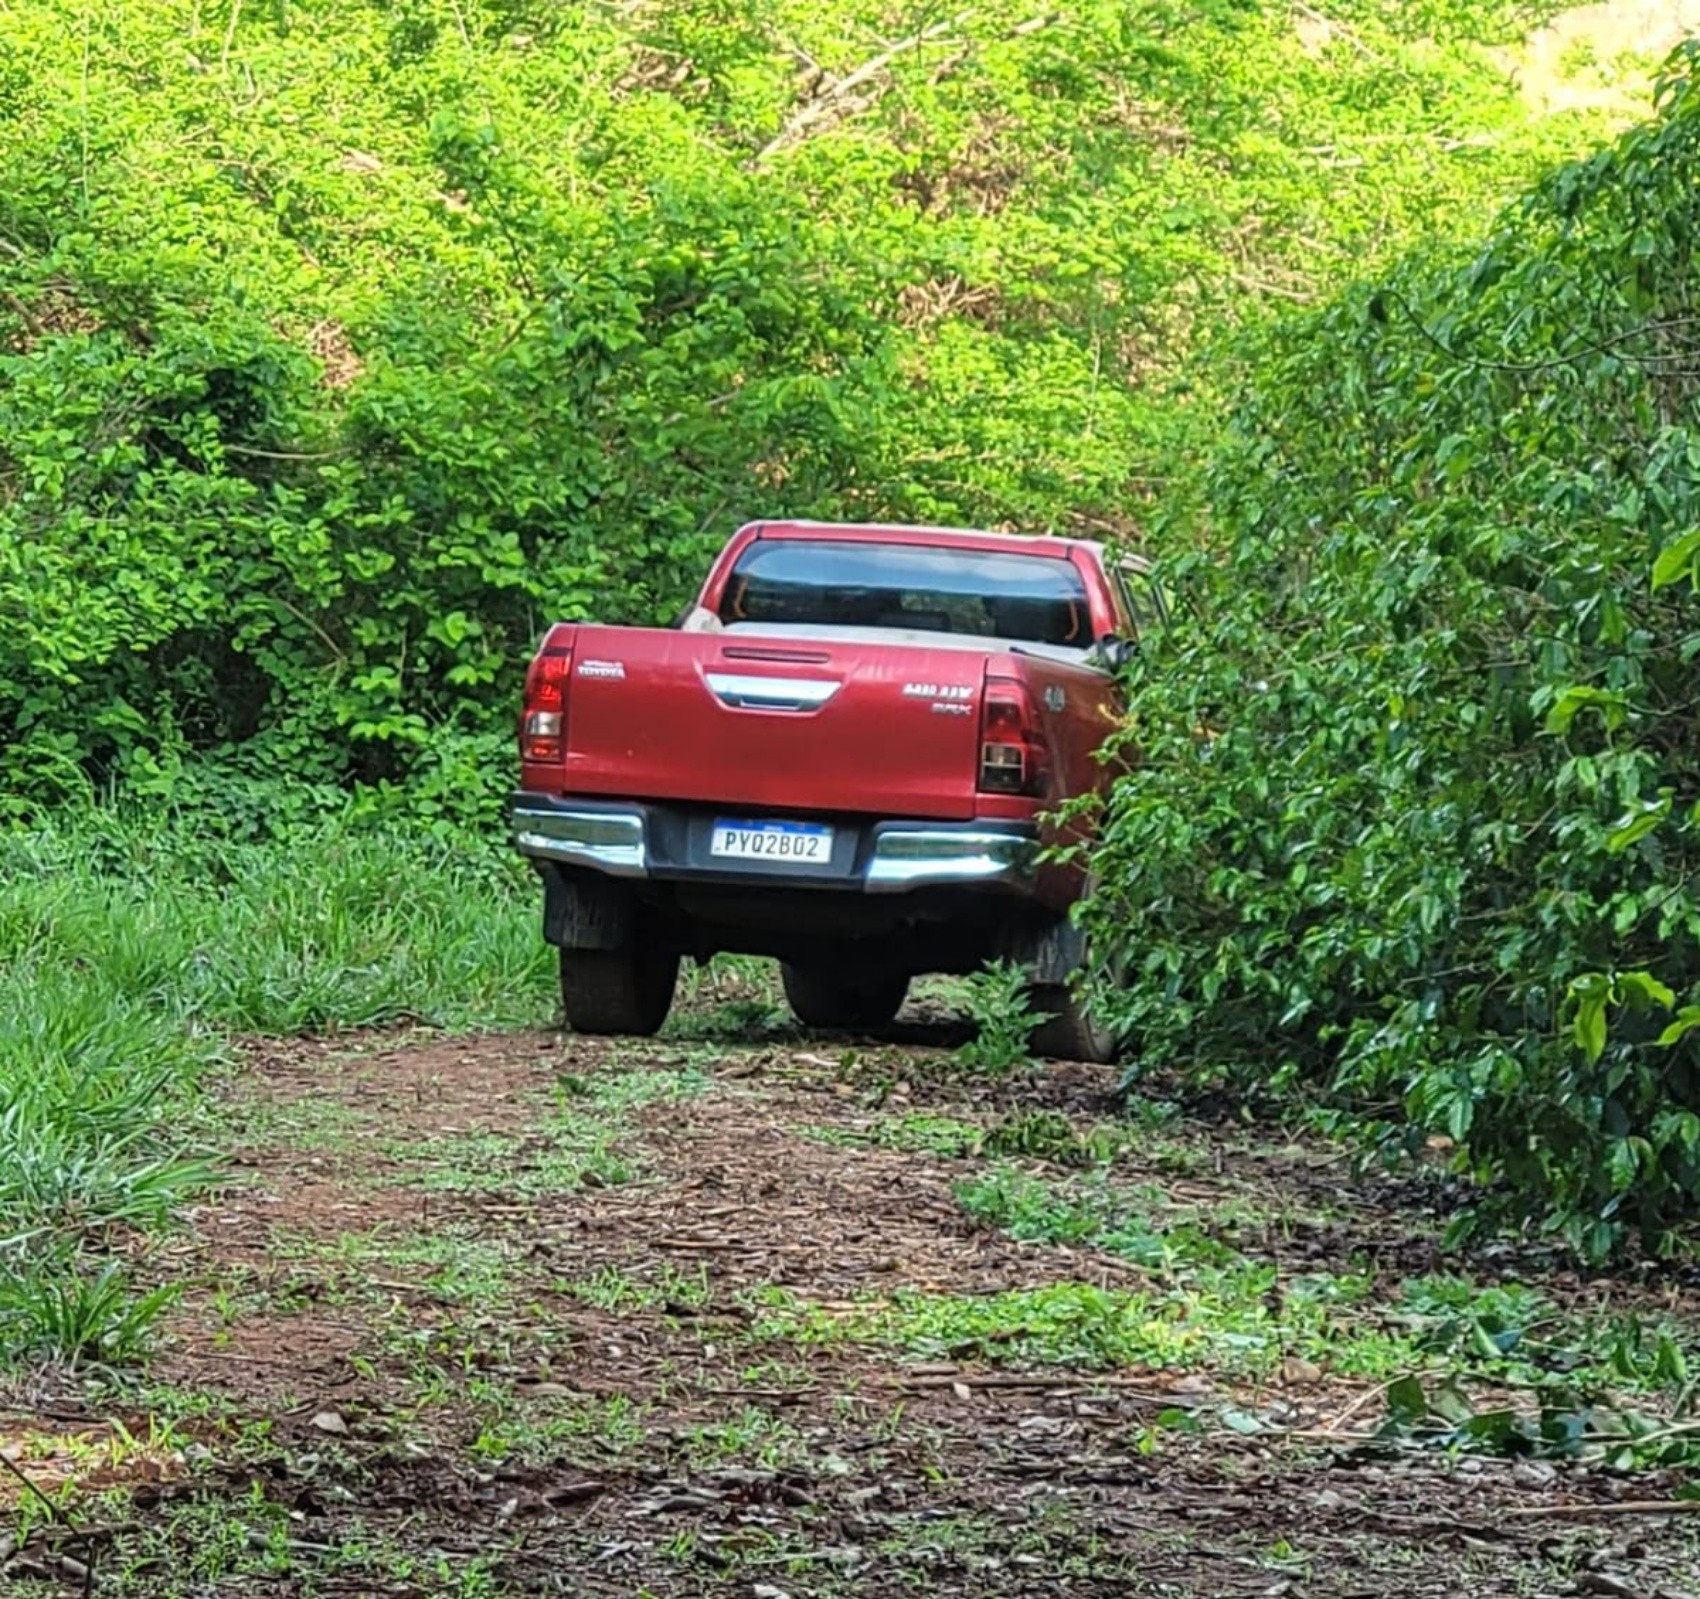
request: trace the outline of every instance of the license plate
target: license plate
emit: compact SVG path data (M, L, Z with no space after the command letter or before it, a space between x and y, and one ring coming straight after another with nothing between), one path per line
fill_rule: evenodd
M804 864L830 863L834 829L827 825L779 821L739 822L719 820L714 825L711 838L712 856Z

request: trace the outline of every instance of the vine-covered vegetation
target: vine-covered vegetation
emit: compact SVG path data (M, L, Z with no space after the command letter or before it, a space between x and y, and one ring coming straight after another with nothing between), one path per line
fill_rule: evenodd
M1108 813L1097 919L1132 952L1137 975L1120 999L1150 1058L1186 1059L1252 1084L1304 1075L1326 1083L1346 1114L1399 1143L1455 1145L1456 1164L1595 1255L1629 1238L1663 1247L1700 1198L1700 1077L1685 1014L1665 1035L1666 1012L1700 975L1700 887L1694 826L1700 782L1694 581L1700 541L1700 319L1693 253L1700 234L1700 52L1674 62L1657 119L1586 162L1562 168L1509 211L1483 248L1421 257L1260 344L1257 383L1208 476L1218 543L1174 566L1198 613L1141 664L1130 741L1141 757Z
M1455 231L1588 132L1585 120L1535 118L1489 53L1532 20L1514 0L1342 0L1322 12L1243 0L817 6L790 0L546 4L536 0L133 0L104 7L15 0L0 19L0 786L13 812L116 782L131 793L184 794L183 757L216 755L220 771L305 784L406 779L409 802L471 817L501 782L513 681L540 623L556 615L655 620L675 607L726 530L753 513L811 512L1130 532L1179 477L1212 391L1191 364L1203 334L1312 297L1435 226Z

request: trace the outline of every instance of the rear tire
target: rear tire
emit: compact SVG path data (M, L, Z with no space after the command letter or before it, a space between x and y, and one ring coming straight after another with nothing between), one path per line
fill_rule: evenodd
M623 1034L650 1036L659 1031L671 1008L680 962L679 952L649 942L615 950L560 949L560 988L567 1026L576 1033L596 1035Z
M864 1029L880 1027L891 1022L904 1002L911 979L906 973L847 966L833 969L781 963L782 980L787 1002L797 1020L807 1027L827 1029Z
M1093 1013L1092 1007L1067 984L1034 984L1030 992L1032 1008L1045 1016L1030 1036L1030 1049L1039 1057L1095 1064L1111 1064L1119 1057L1123 1041L1121 1035Z

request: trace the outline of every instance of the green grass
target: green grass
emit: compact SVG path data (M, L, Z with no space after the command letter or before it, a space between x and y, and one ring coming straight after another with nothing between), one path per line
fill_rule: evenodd
M102 810L83 820L0 836L0 1365L45 1358L119 1363L136 1356L164 1300L129 1287L112 1261L121 1234L160 1228L209 1175L195 1091L206 1074L231 1057L230 1039L415 1022L465 1029L544 1021L552 1014L548 952L537 933L535 892L527 874L498 850L324 822L259 842L221 838L214 829Z
M721 954L702 965L686 963L678 999L662 1030L662 1038L681 1045L720 1045L754 1040L801 1037L801 1033L784 1000L777 962L760 958Z
M427 1140L384 1141L378 1146L386 1155L406 1163L403 1172L391 1180L432 1193L501 1193L524 1197L569 1193L588 1187L617 1187L640 1176L640 1166L621 1145L620 1131L594 1118L575 1118L530 1135L518 1136L502 1133L465 1134Z
M600 1400L580 1395L523 1396L512 1390L491 1389L471 1449L478 1458L491 1462L540 1463L565 1456L586 1464L615 1464L634 1456L652 1439L654 1425L649 1406L619 1394Z
M392 1533L354 1518L327 1533L313 1523L304 1524L257 1483L246 1497L235 1500L216 1493L186 1498L153 1524L125 1527L101 1573L112 1591L147 1599L182 1599L215 1591L263 1591L287 1585L290 1592L425 1592L443 1599L494 1599L504 1591L493 1572L501 1551L472 1555L414 1551ZM115 1494L108 1508L123 1520L126 1506Z
M958 1160L982 1156L1031 1158L1066 1167L1109 1165L1133 1136L1126 1127L1100 1124L1079 1132L1062 1113L1042 1110L1012 1113L985 1127L923 1110L877 1116L861 1129L828 1124L800 1129L809 1138L838 1147L871 1147Z
M997 1168L958 1184L957 1200L975 1220L1026 1241L1084 1244L1150 1268L1198 1264L1220 1264L1235 1258L1235 1252L1193 1225L1163 1226L1168 1200L1158 1186L1114 1184L1102 1178L1079 1180L1063 1189L1021 1172Z
M16 984L73 972L103 1003L146 1007L180 1028L280 1035L417 1022L436 1027L470 1029L535 1021L551 1012L549 952L537 932L537 893L529 872L492 847L324 824L259 844L207 838L164 823L131 821L108 811L83 825L0 838L0 951Z
M610 1187L632 1182L644 1175L644 1166L634 1149L628 1112L649 1104L675 1102L706 1092L713 1080L704 1073L689 1066L679 1070L608 1071L586 1076L566 1074L557 1079L553 1112L540 1111L536 1124L525 1133L468 1133L421 1141L417 1139L384 1141L379 1147L404 1167L397 1181L436 1192L502 1192L525 1196L565 1193L588 1187Z
M664 1261L642 1278L619 1268L604 1265L590 1276L558 1283L557 1288L584 1303L603 1310L620 1312L684 1310L699 1311L709 1304L713 1296L705 1267L690 1273Z
M949 1159L967 1159L979 1151L982 1129L956 1119L925 1112L912 1112L898 1115L876 1117L863 1129L835 1125L813 1126L798 1129L804 1136L831 1146L848 1148L865 1147L931 1155Z
M392 1291L384 1284L405 1281L443 1302L456 1305L486 1306L502 1302L511 1289L511 1274L524 1246L439 1228L431 1233L400 1231L387 1227L360 1233L344 1233L332 1244L320 1245L304 1242L292 1248L286 1243L273 1241L272 1254L316 1262L346 1274L350 1287L373 1286L386 1296ZM375 1275L386 1283L372 1284Z
M1108 1166L1128 1143L1131 1136L1127 1127L1099 1124L1079 1132L1067 1116L1051 1109L1008 1114L986 1131L980 1143L980 1152L989 1156L1034 1159L1066 1167Z
M714 1084L710 1074L689 1063L674 1069L647 1067L640 1070L602 1070L586 1075L563 1073L556 1080L557 1097L564 1111L576 1100L601 1111L617 1113L652 1104L680 1102L707 1092Z
M977 1221L1024 1241L1089 1248L1131 1262L1140 1272L1114 1288L1072 1280L999 1294L953 1295L907 1289L843 1306L823 1307L776 1288L748 1296L752 1340L785 1340L802 1347L848 1343L890 1348L916 1360L963 1360L1032 1367L1208 1373L1218 1380L1252 1383L1278 1377L1294 1363L1342 1378L1382 1381L1441 1367L1453 1377L1576 1397L1630 1393L1684 1406L1690 1381L1682 1328L1642 1318L1567 1311L1529 1287L1437 1274L1387 1286L1369 1270L1289 1271L1279 1262L1239 1252L1153 1185L1115 1182L1102 1170L1053 1182L1010 1168L992 1168L957 1185L958 1200Z
M757 1319L754 1334L812 1345L851 1342L892 1348L918 1360L965 1360L1098 1371L1121 1369L1195 1371L1248 1380L1269 1375L1289 1356L1329 1364L1345 1374L1380 1376L1398 1371L1405 1346L1396 1336L1346 1324L1335 1316L1336 1306L1363 1291L1360 1285L1330 1277L1285 1282L1279 1309L1272 1304L1275 1268L1243 1267L1235 1270L1198 1273L1185 1284L1117 1290L1074 1281L987 1295L961 1296L908 1290L840 1312L774 1294Z

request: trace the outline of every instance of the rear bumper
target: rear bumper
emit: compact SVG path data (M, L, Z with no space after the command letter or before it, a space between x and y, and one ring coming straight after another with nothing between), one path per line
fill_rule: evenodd
M514 796L511 813L513 840L519 851L534 861L591 870L607 876L669 882L808 887L877 894L948 885L988 886L1030 894L1037 882L1039 841L1034 826L1012 822L853 821L834 818L832 860L818 865L715 858L708 850L714 820L738 814L733 809L695 810L677 806L567 799L523 792Z
M588 868L616 877L647 877L648 857L644 817L639 809L585 809L533 795L516 796L511 809L512 837L518 852L534 860Z

